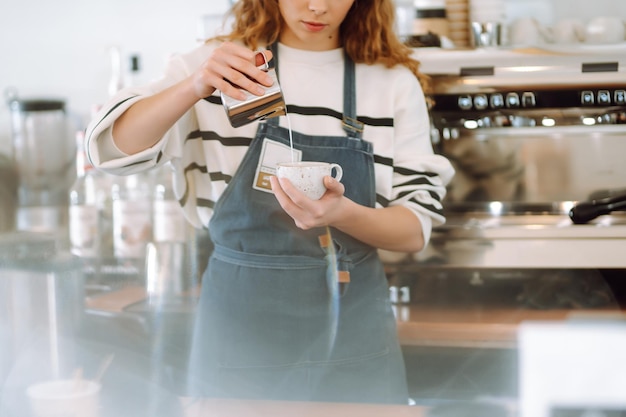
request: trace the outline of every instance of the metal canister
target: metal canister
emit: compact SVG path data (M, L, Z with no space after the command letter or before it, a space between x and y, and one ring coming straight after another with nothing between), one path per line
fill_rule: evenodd
M278 82L276 73L274 68L270 68L265 55L261 53L265 62L259 68L268 73L274 82L270 87L265 87L264 95L258 96L242 90L246 96L244 100L235 99L220 92L221 99L230 122L233 127L239 127L257 120L263 120L268 118L286 115L286 107L282 91Z
M28 372L43 378L56 377L72 370L73 353L72 346L83 319L85 294L84 289L84 277L80 261L63 248L60 240L53 234L17 231L0 234L0 386L27 355L35 355L44 362L34 362ZM43 367L34 363L44 363L50 366ZM0 404L0 414L2 414L2 404ZM28 367L28 360L24 366Z

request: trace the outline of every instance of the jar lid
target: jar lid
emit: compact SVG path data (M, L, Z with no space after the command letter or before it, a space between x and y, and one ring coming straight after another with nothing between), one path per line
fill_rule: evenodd
M46 111L65 110L65 103L63 100L43 99L13 99L9 104L11 109L15 111L29 112L42 111Z
M39 260L52 258L57 252L57 244L56 239L52 235L45 233L41 233L21 231L13 231L0 234L0 263L8 261L25 260Z
M0 233L0 278L3 278L4 268L11 270L29 271L47 273L57 273L80 272L81 265L79 259L59 247L59 238L51 233L20 231L13 231L5 233Z
M14 231L0 234L0 261L4 261L20 259L46 259L55 255L57 250L56 240L53 236L46 233L42 233Z

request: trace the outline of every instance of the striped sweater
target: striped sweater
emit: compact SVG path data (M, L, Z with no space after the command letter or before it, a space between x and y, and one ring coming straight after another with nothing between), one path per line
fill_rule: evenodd
M175 170L174 189L188 219L197 227L208 226L213 207L234 174L255 134L259 121L237 128L232 128L218 99L200 100L178 121L156 145L137 154L127 156L114 146L111 132L114 121L133 103L176 83L191 74L206 58L215 45L204 44L189 52L172 57L162 78L144 86L126 88L113 97L92 120L87 129L87 153L96 168L115 175L131 174L170 161ZM400 66L390 69L380 65L356 64L357 117L364 125L363 139L373 143L377 200L376 206L403 205L413 211L422 222L425 241L429 241L431 228L444 222L441 201L454 171L447 159L433 153L429 135L430 125L424 96L418 81L407 68ZM317 52L294 49L281 44L278 48L280 81L288 111L292 130L311 135L345 135L341 127L343 71L343 53L341 49ZM280 116L280 125L287 127L287 117Z

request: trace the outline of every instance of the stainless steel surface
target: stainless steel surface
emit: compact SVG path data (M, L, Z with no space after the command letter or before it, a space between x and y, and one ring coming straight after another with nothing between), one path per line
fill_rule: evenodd
M186 263L187 259L185 242L152 242L147 245L146 266L146 287L149 298L155 300L179 296L190 287L191 281L186 269Z
M536 212L557 214L566 213L576 201L585 201L593 192L626 187L626 165L623 160L626 153L626 125L588 126L498 128L462 129L457 138L444 139L437 145L440 152L449 157L455 166L456 172L446 199L446 207L453 212L483 209L487 212L498 210L495 214ZM446 134L448 127L443 127L442 131Z
M64 361L72 354L63 350L64 340L71 339L80 324L84 307L84 284L80 264L66 252L58 248L56 236L23 232L0 233L0 343L2 350L0 357L0 381L4 379L11 371L17 358L34 345L43 353L42 359L45 366L38 370L53 377L59 377Z
M260 97L244 91L247 97L243 100L238 100L221 93L221 98L226 112L230 122L233 127L238 127L257 120L261 120L286 114L286 106L274 67L270 69L266 60L262 69L266 71L273 80L272 86L265 88L265 93ZM265 60L265 55L261 54Z
M414 257L422 266L440 268L509 268L522 269L551 268L620 269L626 267L626 214L603 216L586 225L574 225L566 215L535 215L495 216L484 213L467 213L451 217L446 225L435 230L428 248Z
M468 83L463 83L473 90L478 85L518 85L522 86L536 84L552 86L579 84L583 82L602 83L621 83L626 69L623 64L626 60L626 43L612 45L552 45L546 44L535 47L507 47L483 49L462 49L418 48L414 50L415 57L421 61L421 71L432 76L448 76L455 77L472 69L480 68L492 70L494 76L475 77ZM597 73L580 74L583 65L616 62L621 64L613 72L604 72L599 78ZM451 91L446 86L445 91Z
M515 238L582 239L588 238L599 239L603 238L612 239L626 239L626 214L616 214L600 217L585 225L575 225L567 216L551 215L539 215L531 214L521 215L497 216L481 213L468 213L464 215L453 217L443 226L437 229L440 233L446 233L449 237L462 238L478 238L482 239L505 238Z

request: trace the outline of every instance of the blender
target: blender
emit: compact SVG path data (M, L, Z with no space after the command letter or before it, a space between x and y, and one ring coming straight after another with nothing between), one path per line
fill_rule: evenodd
M48 99L20 99L14 91L8 91L6 95L11 117L12 148L13 158L17 170L18 182L18 201L16 215L16 230L39 232L59 232L66 228L68 213L68 192L75 178L75 153L74 131L68 118L64 100Z

